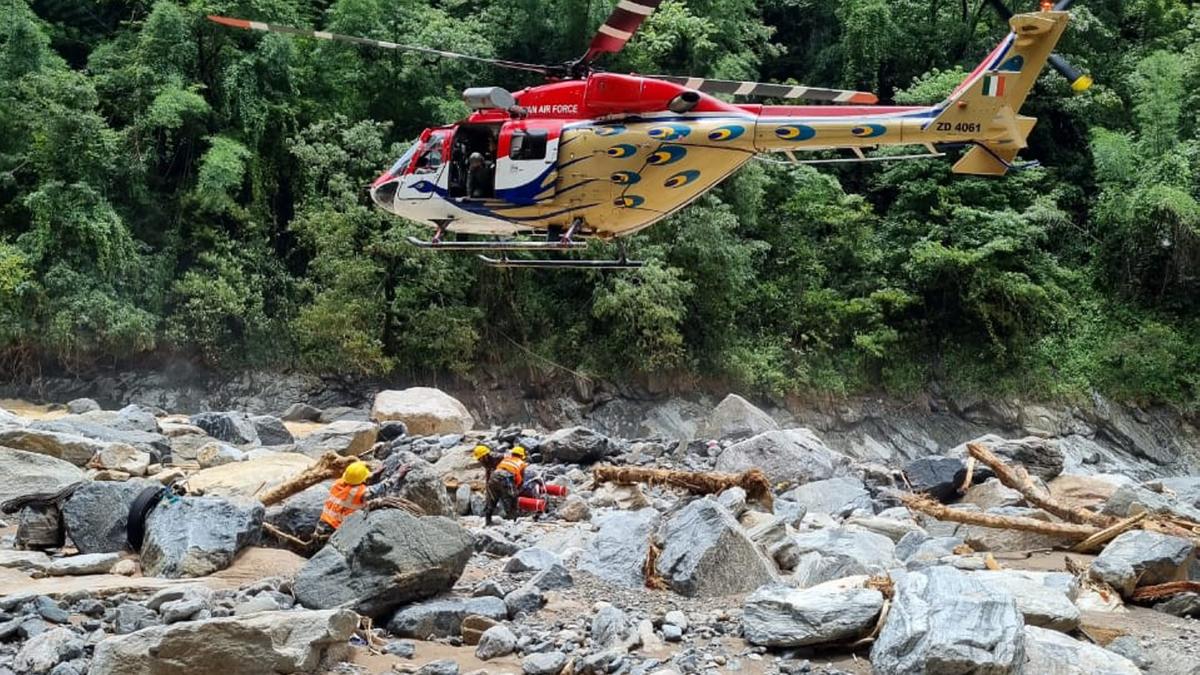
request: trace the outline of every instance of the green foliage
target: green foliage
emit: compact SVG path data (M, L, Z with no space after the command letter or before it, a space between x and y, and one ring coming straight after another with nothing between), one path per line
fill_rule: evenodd
M14 373L34 360L81 370L163 349L220 366L293 366L316 372L373 375L466 372L485 362L531 378L563 369L617 378L647 374L723 378L740 388L779 395L847 394L877 389L913 394L929 386L1036 397L1085 397L1096 389L1118 398L1200 409L1200 64L1200 11L1180 0L1079 3L1059 51L1097 77L1093 91L1077 96L1052 72L1042 77L1023 112L1040 118L1025 154L1046 167L993 180L957 176L941 160L864 165L824 170L753 162L710 194L631 241L632 254L652 262L639 272L566 274L485 270L468 257L436 256L406 246L404 236L429 231L374 209L365 188L422 129L464 117L461 88L491 83L517 90L537 79L472 63L219 28L203 19L212 12L526 61L561 63L577 56L616 2L579 0L290 0L82 3L11 0L0 4L0 364ZM601 64L613 70L768 80L873 89L889 104L923 105L942 101L1003 33L986 4L911 0L667 0L622 52ZM608 255L611 247L597 242L588 253Z

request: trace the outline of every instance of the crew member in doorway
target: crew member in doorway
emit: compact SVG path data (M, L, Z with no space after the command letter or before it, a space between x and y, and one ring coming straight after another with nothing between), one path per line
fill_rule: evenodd
M494 174L493 165L485 159L480 152L472 152L469 156L468 161L466 185L467 196L474 199L491 198L494 182Z

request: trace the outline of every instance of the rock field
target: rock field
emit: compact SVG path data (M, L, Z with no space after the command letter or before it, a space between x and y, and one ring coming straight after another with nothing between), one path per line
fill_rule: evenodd
M1200 450L1197 430L1181 419L1165 434L1163 418L1024 407L1010 415L977 401L962 409L1021 421L974 438L930 428L884 445L870 439L920 425L918 418L842 414L839 422L769 414L734 394L699 414L673 417L670 432L626 439L604 424L544 429L487 425L474 405L435 388L382 391L362 406L317 408L322 400L295 400L270 414L260 405L187 414L134 403L109 411L88 398L0 413L0 675L120 675L310 673L472 673L681 675L695 673L1065 674L1200 673ZM385 501L351 516L323 547L309 542L332 480L317 481L276 503L266 493L347 454L360 456L385 475L406 464L410 471ZM470 452L477 443L528 448L534 472L568 494L550 498L547 513L483 525L482 471ZM591 470L600 464L642 470L654 480L596 481Z

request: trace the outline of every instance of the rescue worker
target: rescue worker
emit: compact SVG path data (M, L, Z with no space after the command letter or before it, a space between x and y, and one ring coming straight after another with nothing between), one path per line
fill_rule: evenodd
M474 447L473 454L474 458L485 469L485 485L490 479L493 472L504 458L504 454L493 450L485 444L479 444Z
M517 501L524 479L524 473L527 466L525 449L521 446L516 446L511 453L500 461L486 482L485 525L489 527L492 523L492 516L498 503L503 505L506 517L511 520L517 517Z
M367 502L385 494L407 475L409 467L405 465L400 467L388 478L370 486L364 484L371 475L368 465L361 461L356 461L348 466L344 471L341 479L337 480L331 487L316 529L313 535L313 542L320 542L326 540L339 528L346 517L363 508Z
M466 191L468 197L475 199L487 198L491 196L494 178L492 164L486 161L481 153L474 152L469 155L467 168Z

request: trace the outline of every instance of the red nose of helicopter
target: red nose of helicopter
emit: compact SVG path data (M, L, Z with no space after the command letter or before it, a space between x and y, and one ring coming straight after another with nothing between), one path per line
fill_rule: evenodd
M369 190L372 199L377 206L382 209L389 212L395 212L394 199L399 186L401 177L389 170L383 174L373 182Z

